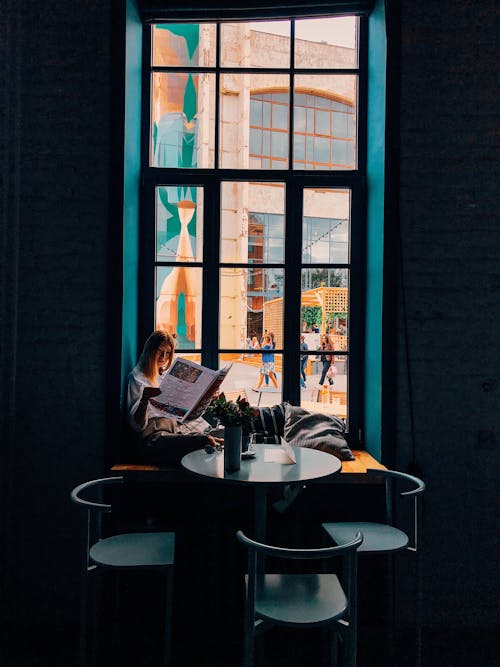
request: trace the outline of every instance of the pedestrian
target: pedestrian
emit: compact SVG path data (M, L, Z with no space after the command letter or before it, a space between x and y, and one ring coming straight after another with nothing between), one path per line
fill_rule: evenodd
M274 333L272 331L268 333L271 340L271 346L273 350L276 348ZM270 377L276 385L277 387L277 377L275 372L273 368L269 375ZM272 361L274 366L274 353L272 356Z
M308 359L308 355L301 354L300 359L300 370L301 388L306 388L306 378L305 367ZM305 336L301 334L300 339L300 347L301 351L308 350L308 346L305 340Z
M260 348L265 351L262 354L262 364L260 370L260 376L257 390L259 390L264 380L266 380L266 386L268 386L270 377L276 388L278 387L276 375L274 371L274 357L271 338L269 334L265 334L263 340L263 344Z
M320 386L324 384L326 376L331 364L333 356L330 352L333 350L333 346L330 340L330 338L327 334L323 334L320 338L320 345L319 350L321 351L320 358L322 365L322 370L321 377L319 382ZM328 378L330 384L334 383Z

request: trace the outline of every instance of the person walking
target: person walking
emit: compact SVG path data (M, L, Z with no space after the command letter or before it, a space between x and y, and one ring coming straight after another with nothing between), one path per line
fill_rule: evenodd
M270 377L276 385L277 387L277 377L276 373L274 369L274 354L272 355L273 369L269 375ZM276 347L275 338L274 333L270 330L269 335L272 349L274 350Z
M308 355L301 354L300 359L300 380L301 388L306 388L306 378L305 367L308 359ZM300 339L300 347L301 351L308 350L308 346L305 340L305 336L301 334Z
M260 348L259 340L258 339L256 335L253 335L251 341L250 345L252 350L255 350ZM252 354L251 355L247 355L252 357L256 355Z
M270 377L276 389L278 386L276 375L274 371L274 355L272 351L272 341L269 334L265 334L263 340L264 345L261 346L262 351L262 365L260 371L260 376L257 391L261 388L264 378L266 381L266 386L268 386Z
M333 346L330 340L330 338L327 334L323 334L320 338L320 346L319 348L321 352L320 357L322 364L322 371L320 380L318 385L324 385L326 376L331 364L332 360L332 356L331 351L333 351Z

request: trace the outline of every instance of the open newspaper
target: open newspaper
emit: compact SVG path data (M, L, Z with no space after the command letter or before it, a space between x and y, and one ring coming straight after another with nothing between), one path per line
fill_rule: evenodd
M159 388L162 392L157 396L150 399L150 403L170 417L182 422L198 418L204 411L224 380L233 364L229 364L220 370L214 370L203 366L184 358L177 358L168 370L162 377Z

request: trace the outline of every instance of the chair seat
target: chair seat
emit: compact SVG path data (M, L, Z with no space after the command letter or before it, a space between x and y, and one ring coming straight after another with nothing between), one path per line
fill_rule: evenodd
M385 553L399 551L405 548L408 544L408 536L402 531L392 526L385 524L362 522L341 522L337 523L323 523L322 527L334 541L338 545L347 543L353 539L357 532L361 532L363 536L363 541L357 552L374 553L372 552Z
M103 539L92 546L89 553L91 560L95 563L107 567L133 568L156 567L168 566L174 564L175 532L157 532L155 533L132 533L120 534Z
M339 617L343 615L347 608L347 600L336 574L266 574L257 577L255 608L256 616L279 624L302 625L321 624Z

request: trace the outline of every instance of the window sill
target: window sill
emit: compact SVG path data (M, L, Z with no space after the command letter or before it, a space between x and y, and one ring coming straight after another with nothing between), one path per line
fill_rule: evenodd
M164 468L152 465L119 463L112 466L110 470L111 474L121 474L126 476L131 479L138 479L170 480L172 479L181 480L184 476L186 472L179 468ZM352 450L355 457L355 461L342 461L341 476L347 475L344 479L335 478L336 481L346 482L363 481L363 475L365 475L368 468L385 469L387 468L379 462L365 450ZM333 480L326 480L330 482Z

